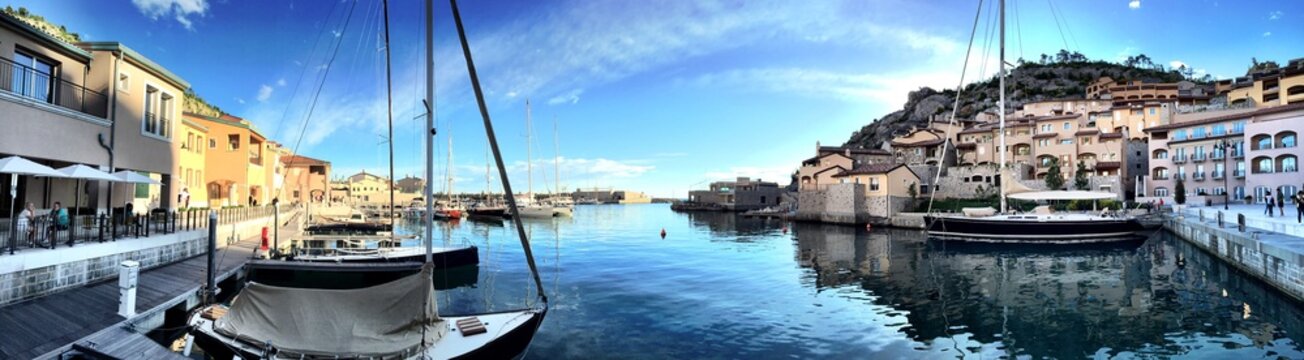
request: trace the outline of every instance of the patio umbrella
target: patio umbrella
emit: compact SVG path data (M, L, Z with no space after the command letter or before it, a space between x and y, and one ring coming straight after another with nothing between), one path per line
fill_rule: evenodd
M39 164L18 156L13 156L0 159L0 173L6 173L16 175L25 175L55 177L63 177L63 175L50 167ZM11 177L10 192L12 200L11 218L16 222L17 218L16 213L17 203L16 199L17 181L17 176ZM16 238L10 241L10 254L12 255L16 246Z
M83 179L88 180L93 180L115 182L121 181L110 174L88 166L79 164L69 166L56 170L61 173L67 178L71 178L76 179L75 196L74 203L77 207L75 211L74 220L80 215L80 204L81 182Z
M136 183L140 183L154 185L162 185L162 183L149 177L140 174L134 171L126 170L119 171L112 174L119 182Z

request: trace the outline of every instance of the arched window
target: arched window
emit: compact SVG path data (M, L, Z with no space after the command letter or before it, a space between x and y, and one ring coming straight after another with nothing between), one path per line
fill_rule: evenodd
M1152 152L1152 158L1155 159L1164 159L1168 158L1168 151L1164 149L1157 149Z
M1256 174L1263 173L1273 173L1274 165L1272 158L1264 156L1253 159L1252 166L1251 172Z
M1273 144L1272 137L1266 134L1260 134L1252 137L1252 150L1264 150L1273 148Z
M1164 167L1155 167L1152 172L1152 178L1156 180L1166 180L1168 177L1168 169Z
M1301 94L1304 94L1304 85L1294 85L1296 86L1292 86L1287 89L1287 95L1290 96Z
M1297 157L1294 155L1282 155L1276 158L1276 167L1279 172L1298 172L1297 161Z
M1297 144L1297 134L1292 131L1284 131L1279 133L1275 135L1276 141L1276 147L1281 148L1286 148L1295 147Z

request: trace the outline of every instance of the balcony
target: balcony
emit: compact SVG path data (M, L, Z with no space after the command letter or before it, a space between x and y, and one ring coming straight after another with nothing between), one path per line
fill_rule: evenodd
M1187 157L1183 155L1177 155L1172 157L1172 162L1176 164L1186 163L1187 161Z
M1218 171L1216 170L1211 173L1213 179L1216 180L1220 180L1224 178L1225 176L1225 171Z
M1205 173L1201 172L1196 172L1192 174L1192 178L1196 181L1204 181L1206 177Z
M1245 176L1245 171L1243 170L1235 170L1233 173L1234 177L1239 178L1244 178Z
M1202 154L1196 154L1191 157L1192 162L1202 162L1206 160L1206 156Z
M1174 177L1175 180L1186 180L1186 175L1183 173L1178 173L1180 174L1176 174Z
M1220 152L1215 152L1210 155L1210 159L1216 161L1223 160L1224 158L1224 154Z
M1246 156L1245 155L1243 151L1232 151L1232 158L1235 159L1242 159Z
M1157 175L1153 176L1153 179L1156 180L1169 180L1169 176L1165 174L1161 174L1163 175Z
M48 74L15 62L9 59L0 57L0 89L9 94L40 102L51 104L100 118L107 118L108 101L105 95L59 78L53 78Z

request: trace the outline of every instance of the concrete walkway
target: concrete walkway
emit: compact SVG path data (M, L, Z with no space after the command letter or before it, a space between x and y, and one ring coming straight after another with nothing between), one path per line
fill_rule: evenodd
M1246 215L1246 226L1268 232L1291 236L1304 239L1304 224L1297 222L1297 213L1293 204L1287 204L1285 211L1285 216L1280 216L1277 208L1273 207L1274 215L1270 218L1265 211L1265 205L1261 204L1247 205L1243 204L1229 205L1230 209L1225 212L1225 220L1231 228L1235 226L1238 214ZM1186 216L1198 218L1199 211L1203 210L1207 221L1216 219L1216 212L1223 211L1223 206L1217 205L1208 207L1187 205L1183 212Z

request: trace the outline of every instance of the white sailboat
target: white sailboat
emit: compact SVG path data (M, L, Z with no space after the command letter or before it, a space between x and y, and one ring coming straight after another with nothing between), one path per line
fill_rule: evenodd
M1000 210L988 208L966 209L962 215L931 214L925 217L928 235L932 238L944 240L1008 243L1065 244L1103 242L1138 239L1137 233L1145 230L1135 218L1124 215L1088 214L1053 214L1049 206L1041 206L1029 214L1013 214L1008 211L1007 197L1013 194L1016 199L1039 201L1064 200L1090 200L1111 199L1116 196L1112 193L1081 191L1050 191L1036 192L1021 185L1008 169L1005 125L1006 111L1005 80L1006 73L1005 48L1005 2L1001 0L999 4L1000 51L999 90L998 112L999 116L1000 192ZM957 91L957 101L961 94Z
M401 359L505 359L519 357L528 347L548 310L548 302L523 226L516 221L525 257L542 303L540 307L440 318L434 285L432 259L432 221L426 219L425 226L426 262L418 273L370 287L351 289L296 288L249 283L229 307L218 304L205 306L189 317L190 336L210 357L222 359L328 359L351 358ZM452 1L451 6L475 94L503 181L505 193L511 192L472 59L456 2ZM433 104L433 0L426 0L427 104ZM431 134L427 134L427 179L432 175ZM427 107L427 130L433 130L433 109ZM433 192L429 180L423 192L428 199ZM388 68L388 24L386 20L385 35ZM509 206L517 213L514 200L509 198ZM383 6L388 21L388 1Z
M532 128L531 111L529 99L526 99L526 135L527 145L526 149L527 153L527 192L521 208L521 216L535 218L549 218L559 216L557 209L550 205L539 201L533 192L532 139Z
M554 174L555 186L553 194L549 199L548 203L553 206L554 210L558 216L563 216L568 217L573 216L574 203L569 196L564 195L561 191L559 163L560 158L558 134L556 117L554 117Z

